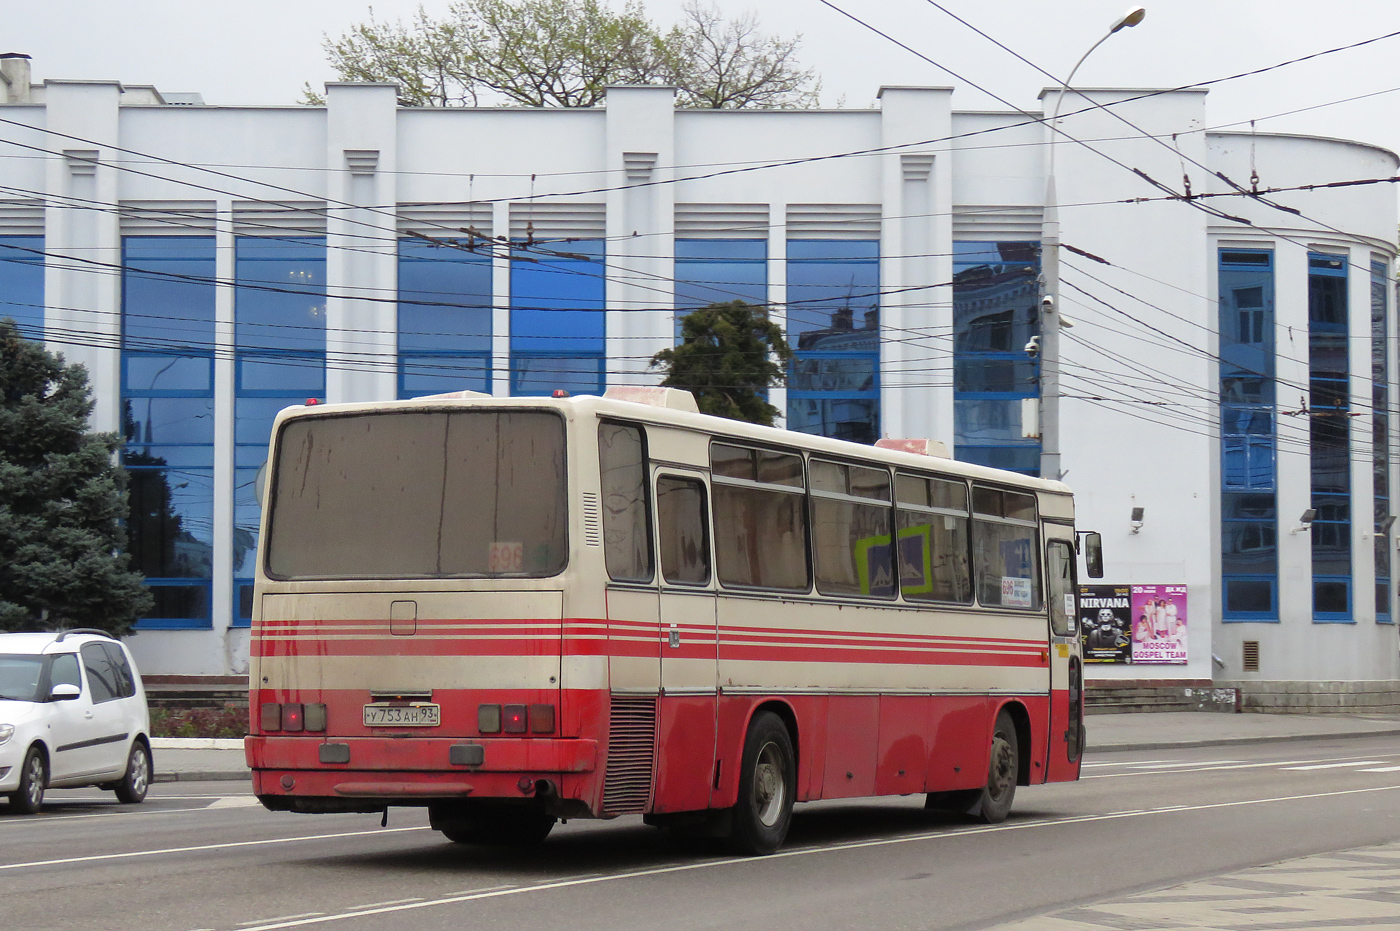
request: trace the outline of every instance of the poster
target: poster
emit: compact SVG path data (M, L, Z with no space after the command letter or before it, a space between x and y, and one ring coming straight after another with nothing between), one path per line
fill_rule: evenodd
M1089 663L1116 663L1127 664L1132 662L1132 604L1130 587L1098 584L1079 586L1079 628L1081 632L1084 662Z
M1136 664L1187 664L1187 587L1183 585L1133 585L1131 589L1132 615L1132 662Z

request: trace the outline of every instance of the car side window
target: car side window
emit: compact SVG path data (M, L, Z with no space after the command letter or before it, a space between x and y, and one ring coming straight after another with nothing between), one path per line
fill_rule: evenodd
M55 686L63 684L76 686L81 690L82 686L77 654L72 653L62 653L54 656L50 670L50 691Z
M120 697L121 691L116 671L112 666L107 652L101 643L84 643L80 650L91 692L91 697L94 704L110 701Z
M110 667L113 671L118 697L128 698L135 696L135 685L133 671L127 659L125 651L119 644L113 643L100 644L108 655Z

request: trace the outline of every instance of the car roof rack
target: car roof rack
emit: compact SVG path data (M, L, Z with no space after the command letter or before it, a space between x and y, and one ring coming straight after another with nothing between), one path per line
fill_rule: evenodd
M98 629L90 628L76 628L59 632L54 642L56 643L63 641L65 637L71 634L85 634L102 636L113 640L117 639L110 632Z

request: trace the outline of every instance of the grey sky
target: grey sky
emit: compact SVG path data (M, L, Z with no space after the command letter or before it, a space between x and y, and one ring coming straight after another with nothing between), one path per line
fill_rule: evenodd
M303 81L318 85L331 77L320 46L323 33L335 35L367 15L369 4L355 0L42 0L0 0L0 46L33 55L36 78L104 78L176 91L200 91L211 104L283 104L297 102ZM1392 0L1343 0L1326 5L1300 0L1149 0L1147 21L1112 38L1084 66L1076 83L1087 86L1166 87L1213 79L1400 29L1400 6ZM1400 37L1213 89L1207 103L1211 125L1259 119L1258 129L1343 136L1400 149L1400 41ZM820 73L827 105L870 106L881 84L929 84L958 86L955 107L1003 109L998 104L813 0L717 0L728 15L754 9L771 32L804 34L802 60ZM832 0L1023 108L1032 108L1047 79L921 0ZM939 0L1044 68L1061 76L1129 4L1119 0ZM417 0L380 0L372 5L378 18L408 17L419 6ZM648 9L662 23L676 18L682 0L648 0ZM1266 116L1395 88L1391 92L1272 120ZM424 0L430 12L446 10L449 0Z

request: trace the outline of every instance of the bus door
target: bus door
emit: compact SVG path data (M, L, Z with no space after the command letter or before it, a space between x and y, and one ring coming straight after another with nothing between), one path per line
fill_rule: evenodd
M707 809L714 778L717 700L717 622L711 546L709 488L705 473L658 466L654 472L660 575L660 705L658 717L658 763L653 808L657 813Z
M1080 641L1077 625L1075 536L1073 526L1045 523L1046 575L1048 588L1051 709L1046 777L1049 781L1077 779L1083 746L1083 671Z

